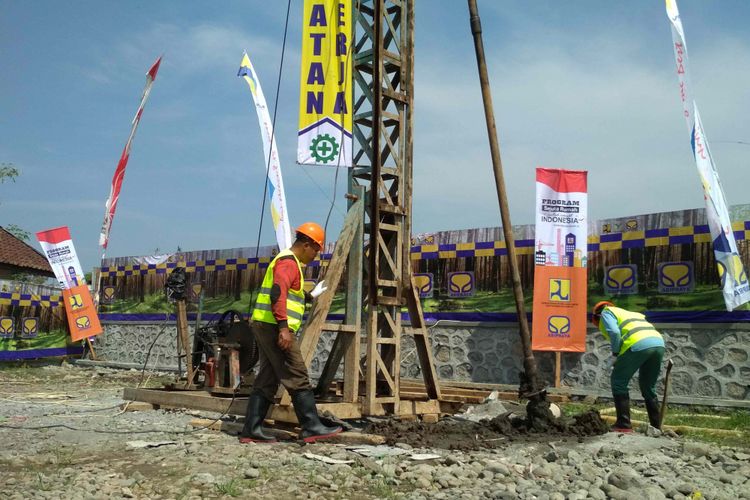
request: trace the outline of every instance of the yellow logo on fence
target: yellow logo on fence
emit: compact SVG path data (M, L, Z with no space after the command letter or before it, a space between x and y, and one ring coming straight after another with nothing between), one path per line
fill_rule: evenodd
M549 280L549 300L555 302L570 302L570 279L564 279L554 278Z
M664 286L671 287L681 287L689 285L692 277L690 272L690 268L687 264L681 263L673 263L662 266L660 278Z
M0 318L0 335L7 336L9 335L12 336L14 331L14 322L13 318L7 317L3 317L5 318Z
M113 300L115 295L115 287L113 286L105 286L103 289L103 296L104 300L109 302Z
M466 271L464 272L459 272L449 273L448 278L448 294L452 297L464 297L473 295L474 291L474 272Z
M38 318L24 318L22 325L22 336L33 336L37 334L38 330Z
M612 289L616 294L618 291L630 289L635 285L635 274L633 268L628 266L615 266L607 269L606 282L606 287Z
M425 293L429 292L432 287L432 280L430 275L426 274L418 274L414 276L415 283L419 293Z

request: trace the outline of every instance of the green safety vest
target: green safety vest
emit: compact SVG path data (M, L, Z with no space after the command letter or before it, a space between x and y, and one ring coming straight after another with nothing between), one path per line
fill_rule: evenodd
M650 337L657 337L661 338L661 334L655 329L653 325L646 320L643 314L630 311L616 307L610 306L604 308L614 314L621 332L622 342L619 355L623 354L635 344L642 339ZM600 319L599 328L605 339L609 341L609 335L604 325L604 321Z
M283 257L292 256L297 264L300 274L300 286L299 290L288 289L286 308L288 327L291 331L295 332L300 328L305 309L304 279L300 262L291 250L287 249L280 252L271 262L265 274L252 316L252 320L267 323L278 324L272 312L272 304L270 295L273 284L273 271L278 260Z

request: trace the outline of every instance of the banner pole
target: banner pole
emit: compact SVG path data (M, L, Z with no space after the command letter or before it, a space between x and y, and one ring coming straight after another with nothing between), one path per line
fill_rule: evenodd
M561 352L556 350L555 355L555 370L554 387L558 389L561 385Z

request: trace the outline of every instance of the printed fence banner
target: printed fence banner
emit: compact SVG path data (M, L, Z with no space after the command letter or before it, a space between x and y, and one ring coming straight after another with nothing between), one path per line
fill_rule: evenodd
M272 123L260 82L252 64L246 52L244 52L238 75L246 81L251 91L255 104L262 135L264 150L264 160L263 167L267 174L268 195L271 202L270 209L278 246L281 251L292 246L292 236L286 202L280 162Z
M709 228L727 310L731 311L750 300L750 284L740 258L728 211L725 197L718 174L709 147L696 102L692 97L688 69L688 56L684 33L676 0L666 0L666 12L671 24L672 34L680 96L688 130L690 134L690 142L703 188Z
M464 297L472 297L475 293L475 282L474 273L470 271L461 271L459 272L453 272L448 274L448 287L447 285L448 296L453 298Z
M585 351L587 307L587 172L556 169L536 168L536 222L534 252L535 271L533 301L532 348L536 350L581 352Z
M83 271L78 258L67 226L60 227L36 233L37 238L48 261L62 289L66 289L86 283Z
M352 35L352 2L343 2L336 0L304 0L303 16L299 123L297 163L309 165L352 166Z
M62 290L68 323L70 330L71 338L74 342L103 333L94 304L87 285L81 285Z

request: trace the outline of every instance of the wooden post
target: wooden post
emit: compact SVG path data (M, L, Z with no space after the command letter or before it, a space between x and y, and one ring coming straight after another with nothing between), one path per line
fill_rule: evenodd
M176 300L176 318L178 338L178 356L185 358L187 367L187 378L186 387L190 385L193 378L193 369L192 356L189 351L192 344L189 341L189 333L185 299Z
M519 329L524 356L524 370L530 386L525 388L528 396L534 396L544 389L539 381L536 362L531 347L531 337L526 314L520 275L517 259L509 207L506 192L498 138L488 74L483 45L481 25L476 0L468 0L471 30L473 35L477 60L487 128L497 192L501 215L502 225L511 272L513 284L513 289L520 330Z
M561 385L561 352L556 350L555 355L555 372L554 387L558 389Z

